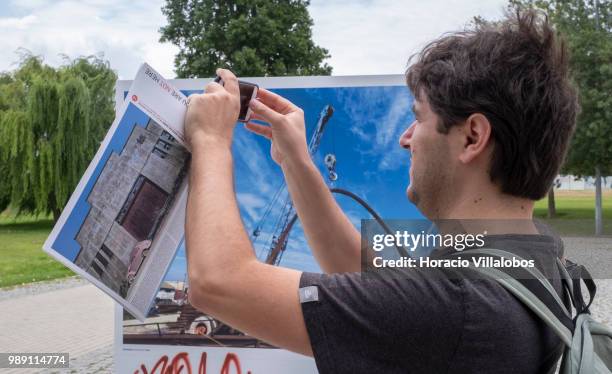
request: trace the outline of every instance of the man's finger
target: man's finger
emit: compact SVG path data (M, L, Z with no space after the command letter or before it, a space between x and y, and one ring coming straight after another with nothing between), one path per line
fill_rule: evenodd
M270 127L257 124L250 122L248 122L245 126L248 130L262 136L266 137L266 138L271 140L272 138L272 131Z
M267 122L271 124L279 123L282 119L283 115L268 107L268 106L256 99L250 101L249 105L252 110L258 117Z
M286 114L298 108L293 103L279 95L276 94L263 88L259 88L257 96L258 99L269 107L282 114Z
M224 85L223 87L230 93L234 95L239 95L239 87L238 80L234 74L230 70L218 68L216 72L218 76L219 76L223 79Z
M213 81L214 82L210 82L205 86L204 91L206 93L214 93L223 90L223 86Z
M257 113L252 112L251 116L250 117L251 120L256 120L264 122L266 122L266 120L262 117L261 116L256 114Z
M200 97L200 94L194 93L192 94L190 94L187 98L187 105L190 105L190 103L192 100L196 100L199 95Z

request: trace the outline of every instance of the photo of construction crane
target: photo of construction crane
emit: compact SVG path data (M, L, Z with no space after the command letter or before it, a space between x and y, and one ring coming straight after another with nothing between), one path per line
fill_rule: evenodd
M273 90L304 109L309 152L338 203L359 230L362 219L372 219L374 214L386 218L422 218L416 209L403 196L408 183L409 155L396 144L399 136L412 121L412 97L404 86L365 86L360 87L334 87ZM237 198L243 220L258 259L269 264L313 272L321 272L310 251L279 167L271 160L268 142L252 134L238 124L233 147ZM123 344L138 344L267 348L272 347L198 311L189 304L185 250L181 247L162 284L145 323L141 323L125 313L123 324Z

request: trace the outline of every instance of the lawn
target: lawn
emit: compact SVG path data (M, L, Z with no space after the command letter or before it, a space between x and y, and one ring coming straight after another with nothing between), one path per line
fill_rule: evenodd
M42 251L43 243L52 229L53 223L49 217L42 217L24 216L16 218L8 212L0 213L0 288L27 283L54 279L73 275L73 272Z
M535 203L534 217L541 219L556 229L561 235L572 236L589 236L594 235L595 226L594 215L595 200L594 191L557 191L555 195L557 213L557 217L552 219L547 219L547 197ZM605 236L612 236L612 191L607 191L603 193L603 214L604 220L603 231Z

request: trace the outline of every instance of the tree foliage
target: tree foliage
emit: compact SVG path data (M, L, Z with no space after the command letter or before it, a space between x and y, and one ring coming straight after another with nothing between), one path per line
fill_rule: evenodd
M40 58L25 54L17 70L0 75L0 171L4 177L0 182L0 211L10 205L16 208L18 212L51 213L57 218L111 123L114 116L114 87L116 75L105 61L95 56L79 58L73 61L67 60L66 64L56 69L45 65Z
M575 82L578 87L581 112L578 117L576 130L564 168L564 172L580 176L593 176L597 167L605 175L612 175L612 112L612 41L612 2L605 0L510 0L510 8L533 6L545 11L567 42L571 53L570 66Z
M311 31L313 23L307 8L309 1L303 0L167 0L162 10L168 20L168 25L160 29L162 42L171 42L179 47L180 51L175 58L176 73L180 78L213 76L217 67L224 67L230 69L240 76L327 75L331 74L332 68L322 61L329 57L327 50L314 44Z
M603 232L602 175L612 175L612 100L612 54L612 2L608 0L510 0L509 6L510 10L525 7L535 7L543 10L563 35L569 46L571 54L570 66L576 83L579 89L579 97L582 111L578 117L576 131L572 141L563 172L580 176L595 176L595 233L600 236Z

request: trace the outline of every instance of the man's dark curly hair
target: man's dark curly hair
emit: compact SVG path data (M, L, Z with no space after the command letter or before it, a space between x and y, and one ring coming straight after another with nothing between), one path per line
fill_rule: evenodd
M494 23L481 22L471 30L446 35L432 42L419 53L406 72L407 85L419 101L424 95L433 110L440 118L437 131L445 133L474 113L484 114L491 124L494 147L489 173L492 181L498 184L504 193L536 200L546 195L564 160L575 125L578 110L577 93L570 80L568 62L569 56L564 40L556 33L545 15L533 10L523 10L509 15L505 20Z

